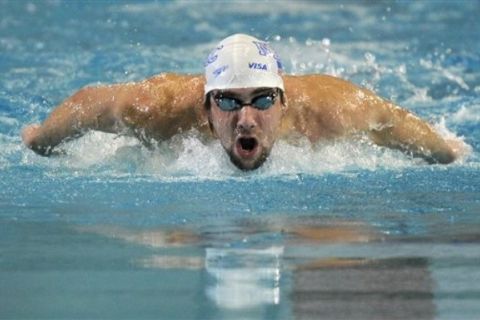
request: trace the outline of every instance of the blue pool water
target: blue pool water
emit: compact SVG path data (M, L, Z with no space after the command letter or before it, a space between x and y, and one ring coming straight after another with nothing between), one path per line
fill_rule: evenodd
M345 2L243 2L53 1L0 1L0 319L102 318L109 319L479 319L480 311L480 45L478 39L480 8L479 1ZM22 146L19 134L26 124L41 121L63 99L85 85L139 80L161 72L201 73L204 57L221 38L238 31L269 40L279 52L289 74L325 73L345 78L374 90L434 124L443 134L461 137L472 149L463 159L447 166L426 164L397 152L377 147L365 141L338 141L311 146L303 140L294 145L280 140L266 164L256 172L242 173L233 167L217 142L204 143L194 131L179 135L153 151L145 149L136 139L94 132L63 146L66 155L42 159Z

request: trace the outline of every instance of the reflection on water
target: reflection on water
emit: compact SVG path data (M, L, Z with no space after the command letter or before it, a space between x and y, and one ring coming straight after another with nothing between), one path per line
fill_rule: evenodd
M254 319L280 317L271 308L284 309L281 318L287 315L296 319L431 319L435 318L434 285L429 267L429 258L415 257L376 258L372 257L345 257L339 256L325 257L303 256L296 254L309 247L315 249L330 245L367 245L388 241L370 226L351 222L320 222L310 219L303 224L291 225L287 223L273 226L247 221L238 222L238 229L221 232L211 230L202 234L195 234L187 229L177 230L150 230L146 231L107 227L81 228L82 232L93 233L153 248L167 250L164 254L153 254L143 259L136 260L143 268L165 270L198 270L206 275L201 290L217 311L215 316L225 319L249 318ZM273 234L281 234L271 246L248 244L247 237L265 233ZM183 245L187 248L192 246L203 247L203 256L194 256L167 249L181 249ZM230 234L230 242L222 243L226 232ZM242 239L239 245L234 238ZM214 241L219 236L222 241Z
M480 292L479 287L480 271L478 267L480 260L478 225L449 232L436 227L436 234L406 236L386 235L365 224L354 222L325 221L322 217L302 219L272 219L252 218L179 228L167 227L152 228L88 225L73 227L67 224L9 222L2 225L0 279L4 290L0 290L0 318L99 318L276 319L478 319Z
M433 319L435 315L435 309L433 301L433 283L429 270L429 263L427 259L419 258L399 258L395 259L366 260L362 259L355 260L319 261L296 268L293 274L293 283L291 295L294 315L296 319Z
M281 259L283 254L283 247L273 247L264 249L230 249L206 248L206 255L205 266L206 270L216 281L206 288L207 295L221 308L228 309L247 309L264 305L273 304L278 304L280 300Z

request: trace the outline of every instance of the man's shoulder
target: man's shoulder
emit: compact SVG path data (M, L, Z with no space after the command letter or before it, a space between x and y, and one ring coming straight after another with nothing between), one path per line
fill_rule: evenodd
M165 73L156 75L135 84L136 89L132 91L131 103L125 105L122 111L122 119L124 123L133 128L145 132L145 135L157 139L163 139L168 138L180 131L186 131L192 128L200 128L205 120L202 112L203 108L203 90L204 82L202 76L176 74L174 73Z
M333 88L345 90L351 90L358 89L358 86L353 83L349 81L335 76L323 74L308 74L306 75L284 75L283 78L285 83L285 87L288 95L288 91L307 90L320 90L323 88Z
M329 75L315 74L310 75L290 76L285 76L285 91L288 103L288 108L287 115L291 122L303 123L303 130L299 130L308 133L313 136L338 136L349 130L354 125L347 119L360 119L363 115L362 111L367 107L370 100L376 97L369 91L356 85L350 81Z
M161 73L152 76L146 79L143 83L147 83L150 85L166 86L171 85L175 86L179 85L183 86L188 85L190 86L193 85L196 87L203 87L205 81L203 76L199 75L186 74L172 73Z
M326 108L330 109L338 106L349 100L361 90L358 86L346 80L334 76L319 74L311 74L307 75L294 75L284 76L285 86L285 93L290 105L298 105L302 110L306 108L320 112L325 112Z

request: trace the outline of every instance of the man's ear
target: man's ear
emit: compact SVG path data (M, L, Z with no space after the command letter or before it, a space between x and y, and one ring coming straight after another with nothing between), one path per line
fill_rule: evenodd
M282 93L281 101L282 105L281 104L282 110L282 114L285 115L287 111L288 107L288 99L286 95L284 94L286 93Z
M212 114L211 109L207 109L209 110L205 110L207 114L208 125L213 136L217 138L219 138L218 137L215 131L213 124L212 118Z
M208 94L204 96L203 104L203 108L202 112L207 119L210 130L214 137L216 137L215 131L213 125L212 119L211 104L210 97L211 93L208 93Z

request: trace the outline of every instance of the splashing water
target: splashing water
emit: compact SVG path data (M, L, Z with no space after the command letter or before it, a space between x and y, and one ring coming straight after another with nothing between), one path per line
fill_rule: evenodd
M148 149L134 138L96 132L91 132L80 139L60 146L60 155L52 158L42 158L24 149L22 161L24 165L34 165L58 173L63 171L83 175L96 174L118 176L149 176L159 179L221 179L254 175L259 177L295 175L299 173L317 175L325 173L339 173L353 171L383 169L396 170L420 165L425 162L419 159L413 159L399 151L388 149L374 145L367 138L349 139L318 143L312 145L305 137L293 142L289 140L280 140L276 142L268 159L262 167L252 172L242 172L233 165L218 141L205 141L197 131L191 131L174 137L152 149ZM445 120L436 127L447 137L457 137L445 127ZM18 146L12 148L18 151Z

